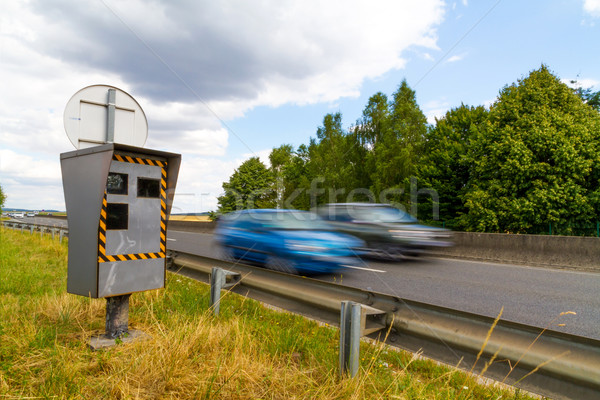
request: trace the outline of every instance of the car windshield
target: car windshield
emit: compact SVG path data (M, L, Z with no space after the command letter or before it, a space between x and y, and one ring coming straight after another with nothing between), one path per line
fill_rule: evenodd
M299 230L329 230L331 229L328 224L319 217L314 214L306 212L275 212L271 213L254 214L254 217L260 221L265 228L272 229Z
M392 207L362 207L354 210L355 214L358 218L357 219L365 221L373 222L394 223L398 222L407 223L413 223L418 221L416 219L406 212Z

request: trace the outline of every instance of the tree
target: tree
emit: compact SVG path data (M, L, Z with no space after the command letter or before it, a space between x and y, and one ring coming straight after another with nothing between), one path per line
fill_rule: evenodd
M388 99L386 95L381 92L379 92L370 97L366 106L362 113L362 118L356 121L355 126L351 128L352 156L357 166L355 169L356 188L360 188L371 189L373 182L372 176L377 164L374 149L388 131L390 123L390 115ZM358 196L357 201L369 201L369 198Z
M3 190L1 184L0 187L0 213L2 210L7 197Z
M319 187L324 187L328 189L328 193L320 193L326 196L314 194L315 186L315 181L311 182L311 198L319 204L325 202L338 202L338 197L342 196L352 189L354 184L354 179L353 175L354 165L348 161L348 156L352 148L352 144L342 126L342 117L340 113L326 115L323 120L323 125L317 129L317 139L311 138L308 148L309 160L307 164L307 169L310 176L319 180Z
M448 226L457 227L458 217L467 212L462 199L468 190L472 178L473 168L472 156L470 154L472 143L477 140L480 133L485 127L488 115L487 111L483 106L473 107L462 105L447 112L443 118L436 120L436 125L427 133L426 138L423 157L418 168L419 186L433 189L437 194L439 204L434 204L435 199L430 196L422 196L419 200L419 217L426 220L435 220L434 207L438 206L439 214L438 219L446 222Z
M225 213L242 209L267 208L275 206L274 180L272 174L260 160L258 157L252 157L241 164L239 168L235 170L228 182L223 183L224 194L218 198L218 213Z
M584 88L580 86L577 80L571 80L570 83L576 87L573 90L575 94L576 94L587 104L596 110L600 112L600 91L594 92L591 87L587 88Z
M406 190L410 177L416 173L416 167L422 153L425 135L427 131L427 120L416 101L415 91L410 88L404 79L397 90L393 95L393 99L389 105L389 115L386 120L382 120L380 137L373 141L372 157L374 158L374 167L372 174L373 189L376 195L381 197L382 192L404 192L404 194L388 196L390 201L407 202L408 196ZM384 112L376 115L385 116Z
M271 166L271 170L275 179L275 183L276 203L278 208L283 208L284 200L286 196L286 181L285 179L286 171L290 166L293 156L294 156L292 146L288 144L289 145L282 145L276 148L273 148L269 156Z
M485 130L474 144L471 159L474 165L470 186L463 199L468 212L460 218L467 230L495 232L536 233L547 231L548 223L563 222L568 228L582 222L593 221L598 215L600 164L599 152L600 126L600 114L587 105L569 88L550 72L544 64L540 69L532 71L529 76L503 89L497 100L490 108L489 119Z
M593 92L590 87L584 91L583 96L584 101L589 105L596 110L600 112L600 91Z
M359 139L361 144L371 151L382 138L384 134L389 128L390 117L388 99L386 95L381 92L379 92L369 98L367 105L362 113L362 119L357 121L354 131Z

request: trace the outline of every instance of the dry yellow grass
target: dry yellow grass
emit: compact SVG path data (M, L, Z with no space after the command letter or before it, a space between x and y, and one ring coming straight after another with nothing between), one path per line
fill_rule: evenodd
M0 260L3 275L0 281L0 399L331 399L473 399L524 398L509 391L477 385L475 379L459 371L416 358L409 353L387 350L384 345L361 344L361 370L357 379L340 379L337 364L338 331L294 315L269 309L254 301L229 293L222 298L220 317L214 317L208 307L209 287L190 279L169 273L167 289L134 294L130 301L130 327L148 333L147 338L101 351L93 351L88 348L89 337L104 330L105 299L90 299L66 293L66 247L49 238L0 230Z
M169 215L169 220L174 221L178 221L199 222L210 222L210 220L209 216L203 215L198 216L194 215Z

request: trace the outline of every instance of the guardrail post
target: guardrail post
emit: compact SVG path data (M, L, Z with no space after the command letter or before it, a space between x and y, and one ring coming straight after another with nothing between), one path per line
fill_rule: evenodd
M64 231L62 229L60 230L59 231L59 243L62 244L63 239L64 235Z
M215 316L219 315L220 309L220 304L221 290L233 286L239 282L241 278L241 274L222 269L217 267L213 267L210 277L210 306L213 310Z
M34 225L30 225L30 235L33 235L34 230L35 226Z
M44 227L40 227L40 238L41 238L43 237Z
M343 378L346 374L352 378L357 375L359 367L359 351L361 327L361 314L362 309L360 304L350 301L342 301L341 306L340 335L340 374Z
M21 223L20 228L21 233L23 233L23 230L25 225L23 223L22 225Z

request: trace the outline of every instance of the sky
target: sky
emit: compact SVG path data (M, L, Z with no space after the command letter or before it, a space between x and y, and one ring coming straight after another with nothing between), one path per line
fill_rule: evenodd
M232 0L87 0L4 0L0 17L0 185L8 197L4 207L65 210L59 154L74 150L64 130L63 113L68 100L83 87L99 84L114 86L130 94L140 104L148 120L148 139L144 147L183 154L172 213L215 211L223 183L244 160L257 155L267 164L270 150L283 144L307 144L328 113L341 112L345 129L357 122L370 96L381 91L390 97L404 79L415 92L418 103L430 123L462 104L490 106L504 86L513 84L544 64L565 83L575 79L584 87L600 91L600 0L421 0L417 1L385 0L268 0L254 1Z

